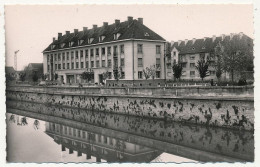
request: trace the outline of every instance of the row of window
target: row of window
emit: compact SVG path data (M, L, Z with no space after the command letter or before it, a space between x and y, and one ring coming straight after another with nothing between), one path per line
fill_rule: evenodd
M143 67L143 58L138 58L138 67ZM161 63L161 59L160 58L156 58L156 67L159 68Z
M64 127L64 134L67 135L72 135L70 136L74 135L72 136L85 139L87 138L89 140L96 141L96 134L91 133L83 131L82 132L82 136L81 134L81 130L77 130L73 128L69 127L67 128L68 127ZM112 145L112 146L114 145L113 140L111 137L108 144L108 137L104 136L103 135L103 143ZM97 141L100 142L102 141L102 139L101 141L102 136L101 134L97 134ZM73 129L73 132L72 130Z
M63 52L61 56L61 53L55 54L54 55L54 61L61 61L61 57L63 61L64 59L65 61L65 52ZM81 51L75 51L75 59L79 59L79 55L81 59L84 55L83 50L79 50ZM90 52L90 56L93 57L94 55L94 49L86 49L85 52L85 57L88 58L89 54L89 50ZM95 48L95 55L98 56L99 56L100 52L100 48ZM123 54L124 54L124 45L120 45L120 53ZM106 48L104 47L102 48L101 49L101 54L104 55L106 54ZM114 46L114 50L113 55L118 55L117 48L117 46ZM110 55L111 55L111 47L107 47L107 54ZM66 52L66 60L70 60L70 55L69 57L70 52ZM47 55L47 61L50 61L53 56L53 54L49 55ZM71 51L71 60L74 60L74 51Z
M65 60L65 52L62 53L54 54L54 61L58 61ZM75 51L75 59L79 59L79 55L81 59L84 55L83 50L79 50L81 51ZM137 47L137 52L139 53L143 53L143 44L138 44ZM161 47L160 45L156 45L156 54L161 54ZM114 46L113 51L114 49L113 55L116 56L118 55L117 50L117 46ZM100 48L95 48L95 55L98 56L99 56L100 52ZM120 54L124 54L124 45L120 45ZM106 54L106 48L104 47L102 47L101 50L101 54L104 55ZM109 55L111 55L111 46L107 47L107 53ZM85 57L88 58L89 54L89 49L86 49L85 52ZM47 55L47 61L50 61L53 56L53 54L49 55ZM94 49L90 49L90 56L93 57L94 55ZM70 60L69 54L70 52L66 52L66 60ZM71 60L74 60L74 51L71 51L71 56Z
M70 63L65 63L59 64L55 64L55 70L68 69L72 69L87 68L94 68L94 61L90 61L90 67L89 66L89 61L86 61L86 64L84 68L84 62L76 62L76 66L74 66L74 62L71 63L71 67L70 68ZM101 65L99 60L97 60L96 63L96 68L102 67L106 67L106 63L105 60L102 60L101 63ZM123 67L125 66L125 62L124 58L121 58L120 63L122 68ZM112 65L111 59L110 58L107 62L107 67L111 67ZM50 65L48 65L48 71L50 71ZM65 65L67 64L67 66ZM61 66L62 64L62 68ZM117 62L116 63L117 65Z

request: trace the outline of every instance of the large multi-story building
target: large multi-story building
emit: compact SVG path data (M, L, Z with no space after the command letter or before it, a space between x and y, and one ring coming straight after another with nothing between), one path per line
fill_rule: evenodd
M113 72L116 69L120 71L121 80L131 80L144 79L142 70L152 65L156 65L160 67L156 73L156 78L164 78L164 64L165 40L160 36L143 24L143 18L138 18L137 20L132 17L128 17L128 21L120 22L120 20L115 20L115 23L109 25L105 21L101 27L97 27L95 24L91 30L86 27L83 27L83 31L78 31L78 29L74 29L74 34L66 30L66 34L58 33L58 39L53 38L53 42L43 51L44 69L44 73L49 75L49 79L54 79L56 74L63 83L77 83L84 82L80 76L85 70L93 74L93 78L92 82L98 83L103 82L103 77L102 73L108 72L108 79L114 79Z
M241 33L237 34L231 33L230 35L226 35L222 34L222 35L218 37L214 36L210 38L197 39L193 38L192 40L187 40L182 41L180 40L176 42L171 41L171 54L166 59L166 79L173 79L172 67L173 63L179 62L183 65L183 70L182 79L189 79L198 80L200 79L199 74L195 67L199 59L203 57L206 59L210 56L211 57L210 61L214 64L214 61L216 61L216 57L214 55L215 49L219 44L225 47L230 47L230 44L234 45L233 47L239 49L235 51L243 49L248 49L253 52L253 40L241 32ZM209 76L204 79L216 79L216 71L214 67L210 65L209 70ZM230 79L230 75L228 73L224 73L222 76L223 79Z
M75 128L56 123L46 122L46 128L45 133L54 139L55 142L62 145L62 151L65 151L67 147L69 150L69 154L73 154L73 150L78 152L78 156L82 156L82 153L86 154L86 159L91 159L91 155L95 157L97 162L101 162L101 158L102 159L108 162L150 162L163 153L155 149L154 149L133 143L130 141L124 141L118 138L112 136L117 136L111 132L109 136L96 132L93 128L93 131L88 131ZM108 128L107 131L111 131ZM120 131L116 133L121 133Z

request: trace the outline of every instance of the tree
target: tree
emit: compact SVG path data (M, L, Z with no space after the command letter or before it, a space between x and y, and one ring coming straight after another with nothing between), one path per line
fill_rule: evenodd
M118 81L122 76L122 67L114 67L113 72L114 79Z
M47 72L46 74L42 74L42 80L45 81L49 76L49 74Z
M216 72L216 76L218 80L219 81L220 81L221 75L222 75L224 71L223 66L223 56L222 58L223 52L223 48L224 50L223 46L220 45L220 44L216 44L218 45L214 48L214 58L216 61L214 62L213 67L214 67Z
M38 80L38 76L36 72L33 72L33 74L32 78L33 82L37 82Z
M174 79L180 79L183 73L183 65L182 67L181 63L174 63L172 67L173 75L174 75Z
M202 56L199 61L198 59L197 65L195 67L199 73L200 77L202 80L202 82L204 78L208 76L209 76L209 69L208 71L209 63L209 59L205 60L204 56L203 58Z
M242 41L238 41L239 39L234 37L233 38L233 39L228 42L223 43L219 44L222 45L224 49L223 50L223 70L231 74L231 81L234 82L234 75L235 73L239 74L243 71L253 71L253 43L249 42L251 41L245 38L240 39Z
M151 76L153 80L154 79L156 75L156 65L152 65L149 67L145 67L147 68L143 69L143 73L145 77L146 80L150 78Z
M92 79L93 79L93 72L86 71L84 72L80 75L82 79L89 81Z
M25 81L26 73L24 72L20 72L19 74L19 78L21 81Z
M57 80L58 78L58 74L56 72L54 75L54 79Z
M109 72L107 71L105 72L103 72L102 75L103 80L107 80L109 77Z

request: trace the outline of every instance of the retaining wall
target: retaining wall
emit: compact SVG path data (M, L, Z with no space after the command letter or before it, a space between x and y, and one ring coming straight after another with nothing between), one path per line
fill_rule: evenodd
M96 111L108 112L129 115L152 118L164 119L170 121L176 121L207 125L208 126L216 126L234 128L249 130L253 131L254 127L254 103L253 98L229 98L225 97L221 98L197 97L175 97L139 95L138 96L126 95L117 95L110 92L113 90L118 93L124 89L105 89L101 88L85 89L73 88L75 89L63 88L50 88L32 87L28 89L25 87L11 87L6 91L7 100L17 100L41 103L52 105L86 109ZM160 89L155 89L156 93L160 94ZM109 92L99 94L100 90ZM142 90L145 92L150 93L149 90ZM75 90L75 93L71 93Z

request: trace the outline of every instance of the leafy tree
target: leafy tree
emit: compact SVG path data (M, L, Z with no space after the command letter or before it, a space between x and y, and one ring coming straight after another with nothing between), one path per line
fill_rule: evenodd
M214 64L213 65L215 69L216 73L216 78L217 76L218 81L220 81L221 75L222 75L224 71L223 66L223 48L224 50L223 46L222 46L219 44L215 47L214 52L214 59L216 60Z
M223 73L222 63L218 60L215 67L216 72L216 76L218 80L219 81L221 77L221 76Z
M235 73L239 74L243 71L253 71L253 44L251 43L246 39L240 39L241 40L247 40L245 41L237 41L240 40L237 38L235 38L225 43L221 43L224 49L223 50L223 69L227 72L231 74L231 79L233 83L234 81L234 75Z
M36 72L34 72L32 78L33 81L36 82L38 81L38 76Z
M174 78L175 79L180 79L183 73L183 65L182 67L181 63L174 63L172 67Z
M24 72L20 72L19 74L19 78L21 81L25 81L26 73Z
M49 76L49 74L45 73L47 74L42 74L42 79L43 81L47 79Z
M109 78L109 72L107 71L102 73L103 80L105 80Z
M6 82L14 80L16 78L11 74L5 74L6 78Z
M93 79L93 72L90 72L86 71L84 72L80 75L82 79L89 81L92 79Z
M202 80L202 82L204 78L208 76L209 76L209 69L208 71L209 63L209 59L205 60L205 59L203 56L202 59L201 57L199 61L198 59L197 65L195 67L199 73L200 77Z
M113 72L114 79L118 81L122 76L122 68L120 67L114 67Z
M56 72L54 75L54 79L57 80L58 78L58 74Z

